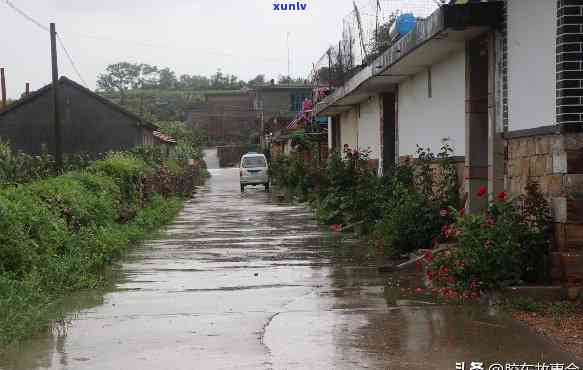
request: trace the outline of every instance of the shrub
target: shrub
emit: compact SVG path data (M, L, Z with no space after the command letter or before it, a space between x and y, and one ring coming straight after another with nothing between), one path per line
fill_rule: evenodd
M136 207L143 204L136 201L142 177L152 171L144 162L129 154L117 153L93 164L90 168L0 191L0 343L6 343L26 335L47 323L51 303L68 292L79 289L92 288L102 283L102 270L115 258L120 256L130 244L142 240L157 228L172 219L181 207L181 201L170 194L165 198L154 194L150 196L145 208L137 209L133 217L120 221L128 201ZM178 164L172 169L181 172Z
M445 237L455 236L457 240L457 247L449 253L429 259L428 276L438 284L445 285L459 292L473 292L498 288L507 285L528 282L546 282L548 278L548 262L550 250L550 208L534 184L528 184L527 195L513 200L507 198L506 193L502 192L491 202L486 213L469 215L461 214L457 216L453 225L444 229ZM484 196L486 191L480 188L479 195Z
M153 171L144 161L137 158L133 154L121 153L111 153L107 155L105 159L95 162L89 169L90 172L97 174L105 175L113 178L116 183L119 187L122 195L122 204L126 207L131 208L136 207L139 201L139 189L142 177Z
M443 222L438 218L439 210L425 199L422 194L409 185L409 187L397 181L393 181L392 187L389 198L385 204L383 216L376 228L376 236L386 247L389 255L397 257L403 254L407 254L418 249L431 247L432 239L439 234Z

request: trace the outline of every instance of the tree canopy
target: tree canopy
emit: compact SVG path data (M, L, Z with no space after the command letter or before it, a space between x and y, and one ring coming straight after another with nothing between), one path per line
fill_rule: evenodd
M210 89L217 90L229 90L240 89L247 86L252 87L266 83L266 74L260 74L248 81L240 80L238 76L223 72L220 68L211 76L183 74L178 77L174 71L167 67L162 68L158 66L140 63L121 62L107 66L105 73L98 75L97 86L99 91L110 93L119 93L123 100L128 90L135 89L185 90L201 91ZM280 75L277 82L281 84L298 83L303 83L304 79Z

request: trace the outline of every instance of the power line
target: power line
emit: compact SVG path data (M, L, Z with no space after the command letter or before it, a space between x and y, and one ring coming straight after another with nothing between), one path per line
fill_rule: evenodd
M88 85L82 76L73 59L66 48L60 36L60 35L57 34L57 39L66 56L75 72L84 85Z
M40 22L35 19L31 16L30 16L22 10L17 7L9 0L3 0L8 6L27 20L46 32L50 32L49 28L45 26ZM83 84L87 86L86 82L82 76L73 59L68 51L65 46L63 41L57 33L57 39L61 48L64 52L72 67L76 74L83 83Z
M47 32L50 32L49 28L45 26L40 22L36 20L17 7L9 0L4 0L5 3L16 12L29 21L34 24L38 27Z

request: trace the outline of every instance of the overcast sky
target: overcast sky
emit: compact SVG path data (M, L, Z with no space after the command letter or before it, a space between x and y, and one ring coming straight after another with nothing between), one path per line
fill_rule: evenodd
M273 0L83 0L10 0L13 4L42 23L56 22L58 31L89 87L95 88L96 77L109 64L121 61L141 62L171 68L179 75L183 73L209 75L221 68L224 73L234 74L246 81L263 72L272 78L280 74L287 74L287 58L286 33L291 32L290 40L292 64L292 76L306 76L312 65L325 51L328 46L339 39L341 34L341 19L352 10L352 0L306 0L309 9L305 12L279 13L273 11ZM5 67L9 97L16 98L23 92L25 83L30 82L34 91L50 81L50 50L49 35L10 8L4 0L0 0L0 66ZM59 62L60 74L79 80L60 49Z

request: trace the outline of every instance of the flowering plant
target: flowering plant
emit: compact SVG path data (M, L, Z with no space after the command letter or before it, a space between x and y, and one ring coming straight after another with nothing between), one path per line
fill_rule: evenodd
M457 247L450 252L424 259L428 266L427 278L437 284L454 290L463 296L472 296L482 290L494 289L509 284L519 284L525 281L538 282L540 276L533 276L532 271L548 270L548 266L540 266L541 262L548 258L550 247L548 232L548 207L535 185L528 185L526 196L511 199L505 191L496 194L485 213L477 214L466 214L451 208L450 213L456 215L453 225L444 227L441 234L448 239L454 235L457 239ZM477 190L476 196L483 197L488 193L484 187ZM536 207L531 206L536 202Z

